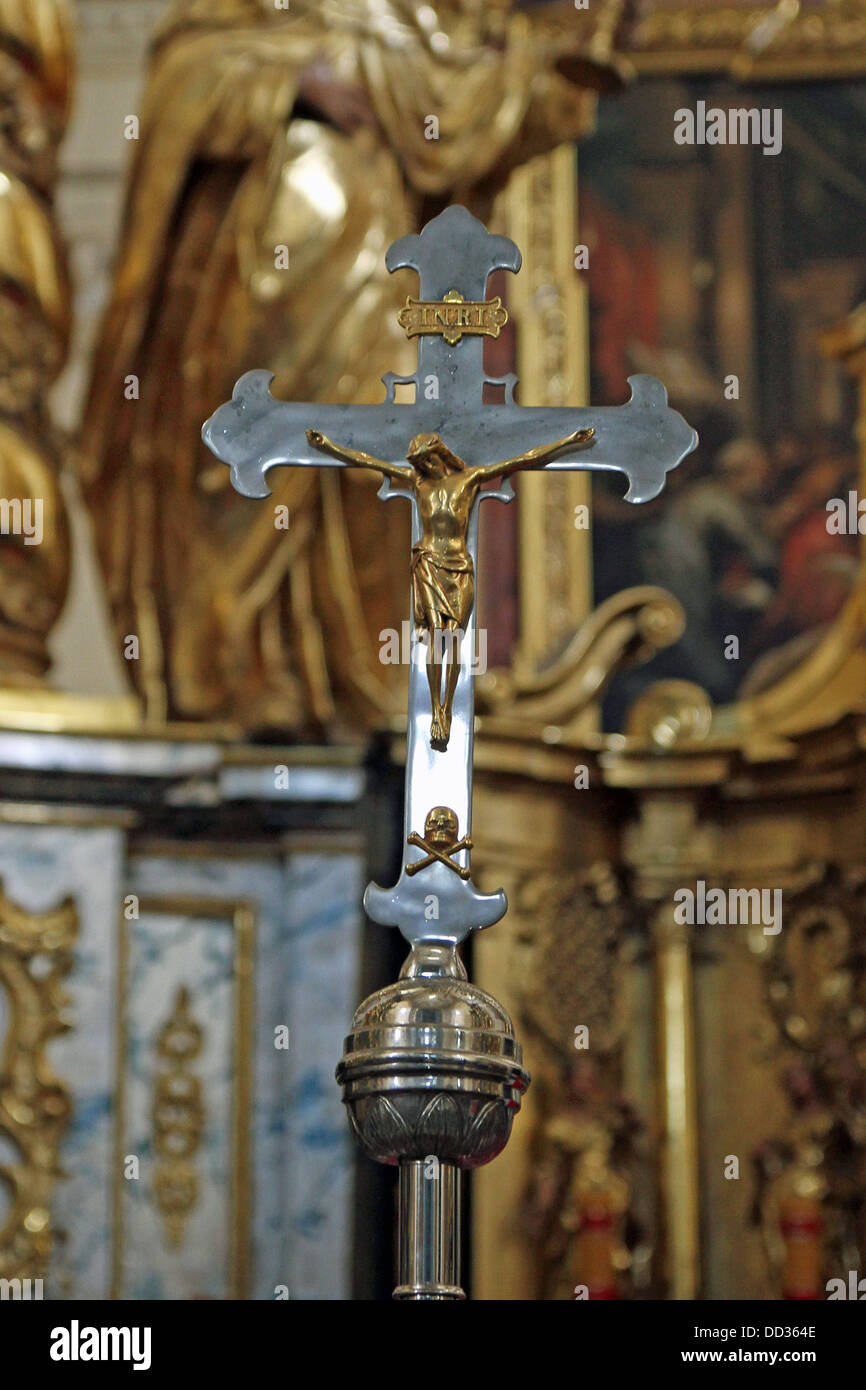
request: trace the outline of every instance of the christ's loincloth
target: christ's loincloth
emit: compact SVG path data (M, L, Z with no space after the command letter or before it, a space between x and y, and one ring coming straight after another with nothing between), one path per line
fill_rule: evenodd
M430 628L456 628L464 631L472 609L474 594L474 571L471 556L445 558L421 543L413 546L411 565L414 621L417 627L426 631Z

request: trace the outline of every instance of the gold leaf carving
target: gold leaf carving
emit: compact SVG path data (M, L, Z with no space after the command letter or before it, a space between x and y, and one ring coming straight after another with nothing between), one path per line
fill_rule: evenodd
M153 1145L157 1161L154 1178L155 1202L163 1220L167 1241L173 1248L182 1244L188 1219L198 1200L199 1182L194 1159L201 1144L204 1121L201 1082L191 1069L202 1048L203 1031L191 1015L189 991L184 985L178 989L173 1010L159 1032L156 1047L158 1060L153 1109Z
M0 983L8 1002L9 1019L0 1059L0 1136L11 1142L17 1158L0 1166L0 1181L11 1197L10 1209L0 1229L0 1278L41 1278L46 1271L54 1237L49 1207L54 1187L60 1175L59 1146L73 1110L69 1091L54 1073L45 1052L48 1041L70 1028L64 1011L68 999L60 984L72 966L72 948L78 933L78 917L71 899L44 913L30 913L10 901L0 887Z

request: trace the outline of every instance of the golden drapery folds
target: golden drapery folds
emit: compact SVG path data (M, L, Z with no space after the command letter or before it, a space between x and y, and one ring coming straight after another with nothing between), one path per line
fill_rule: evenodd
M280 469L271 474L273 508L238 497L199 439L200 425L245 369L266 365L275 371L274 394L288 399L374 402L383 398L382 374L412 372L415 356L395 318L412 285L384 271L386 247L448 201L462 201L483 217L514 165L581 132L592 118L592 97L556 71L563 41L530 14L467 0L432 7L403 0L294 0L285 12L268 0L185 0L172 6L157 35L140 120L113 292L97 348L83 438L84 475L118 634L140 636L140 661L131 665L150 716L233 720L246 727L281 727L304 732L377 723L400 706L400 671L379 663L379 632L406 619L408 516L375 502L376 480L329 470Z
M0 0L0 413L0 556L0 686L38 686L49 665L46 639L62 607L68 583L69 545L67 513L57 479L60 451L46 409L47 392L66 358L70 328L70 289L64 249L57 231L51 202L56 173L56 155L68 112L73 61L66 4L61 0Z

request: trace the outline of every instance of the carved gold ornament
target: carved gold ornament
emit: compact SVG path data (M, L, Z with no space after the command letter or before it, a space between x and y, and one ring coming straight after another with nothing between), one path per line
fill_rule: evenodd
M769 78L830 77L862 72L866 55L866 7L861 0L833 0L833 4L812 0L776 0L716 5L699 5L681 0L657 0L635 9L634 19L629 21L616 44L639 73L728 70L734 78L759 77Z
M7 999L8 1021L0 1059L0 1137L11 1143L17 1158L0 1166L0 1182L10 1197L6 1219L0 1226L0 1276L4 1278L41 1278L46 1272L54 1237L49 1207L54 1187L61 1174L58 1151L73 1109L69 1091L55 1075L44 1051L48 1042L71 1027L65 1015L67 996L60 984L72 966L72 951L78 932L78 917L71 898L45 913L31 913L11 902L0 886L0 984Z

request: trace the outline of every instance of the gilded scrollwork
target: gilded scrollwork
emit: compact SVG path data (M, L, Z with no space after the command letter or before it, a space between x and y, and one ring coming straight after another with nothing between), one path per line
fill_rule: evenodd
M671 679L653 683L635 702L629 710L626 731L628 736L663 749L703 742L709 734L712 722L712 704L706 692L697 684L689 681Z
M866 1203L862 1197L866 1162L866 870L828 867L799 893L790 896L784 932L774 940L765 963L767 1004L777 1029L777 1052L783 1066L781 1079L791 1110L785 1132L766 1138L754 1155L756 1176L755 1221L760 1225L771 1266L778 1281L789 1260L793 1233L802 1248L805 1231L812 1235L808 1273L813 1293L796 1292L796 1296L818 1296L825 1278L861 1266L866 1253Z
M651 0L643 5L630 5L627 18L617 37L616 47L640 73L726 70L737 79L790 78L862 72L866 63L866 7L861 0L835 0L831 5L814 0L741 0L738 4L704 5L688 0Z
M479 677L476 688L477 702L483 730L492 734L541 734L546 727L557 726L562 738L579 732L581 720L602 694L618 669L647 661L660 650L674 643L683 634L684 618L682 607L672 595L655 586L638 586L621 591L599 605L576 632L557 658L540 670L516 662L512 672L496 670Z
M644 1259L646 1241L635 1210L633 1181L642 1121L622 1095L621 1043L625 1026L624 976L634 939L628 931L635 917L619 877L610 864L599 862L580 872L529 871L516 875L510 886L511 909L520 922L512 963L512 990L522 1024L537 1047L533 1083L540 1093L540 1113L524 1220L537 1257L537 1297L571 1298L575 1287L588 1289L590 1298L617 1298L630 1285L636 1251Z
M68 999L61 983L72 967L74 945L78 934L78 916L70 898L46 912L30 912L17 905L0 889L0 982L7 1005L7 1026L0 1056L0 1137L9 1143L16 1157L0 1166L0 1182L9 1196L9 1208L0 1228L0 1278L42 1278L46 1272L55 1236L51 1215L51 1198L60 1174L59 1147L73 1111L69 1089L54 1072L46 1051L48 1043L71 1027L66 1012Z

